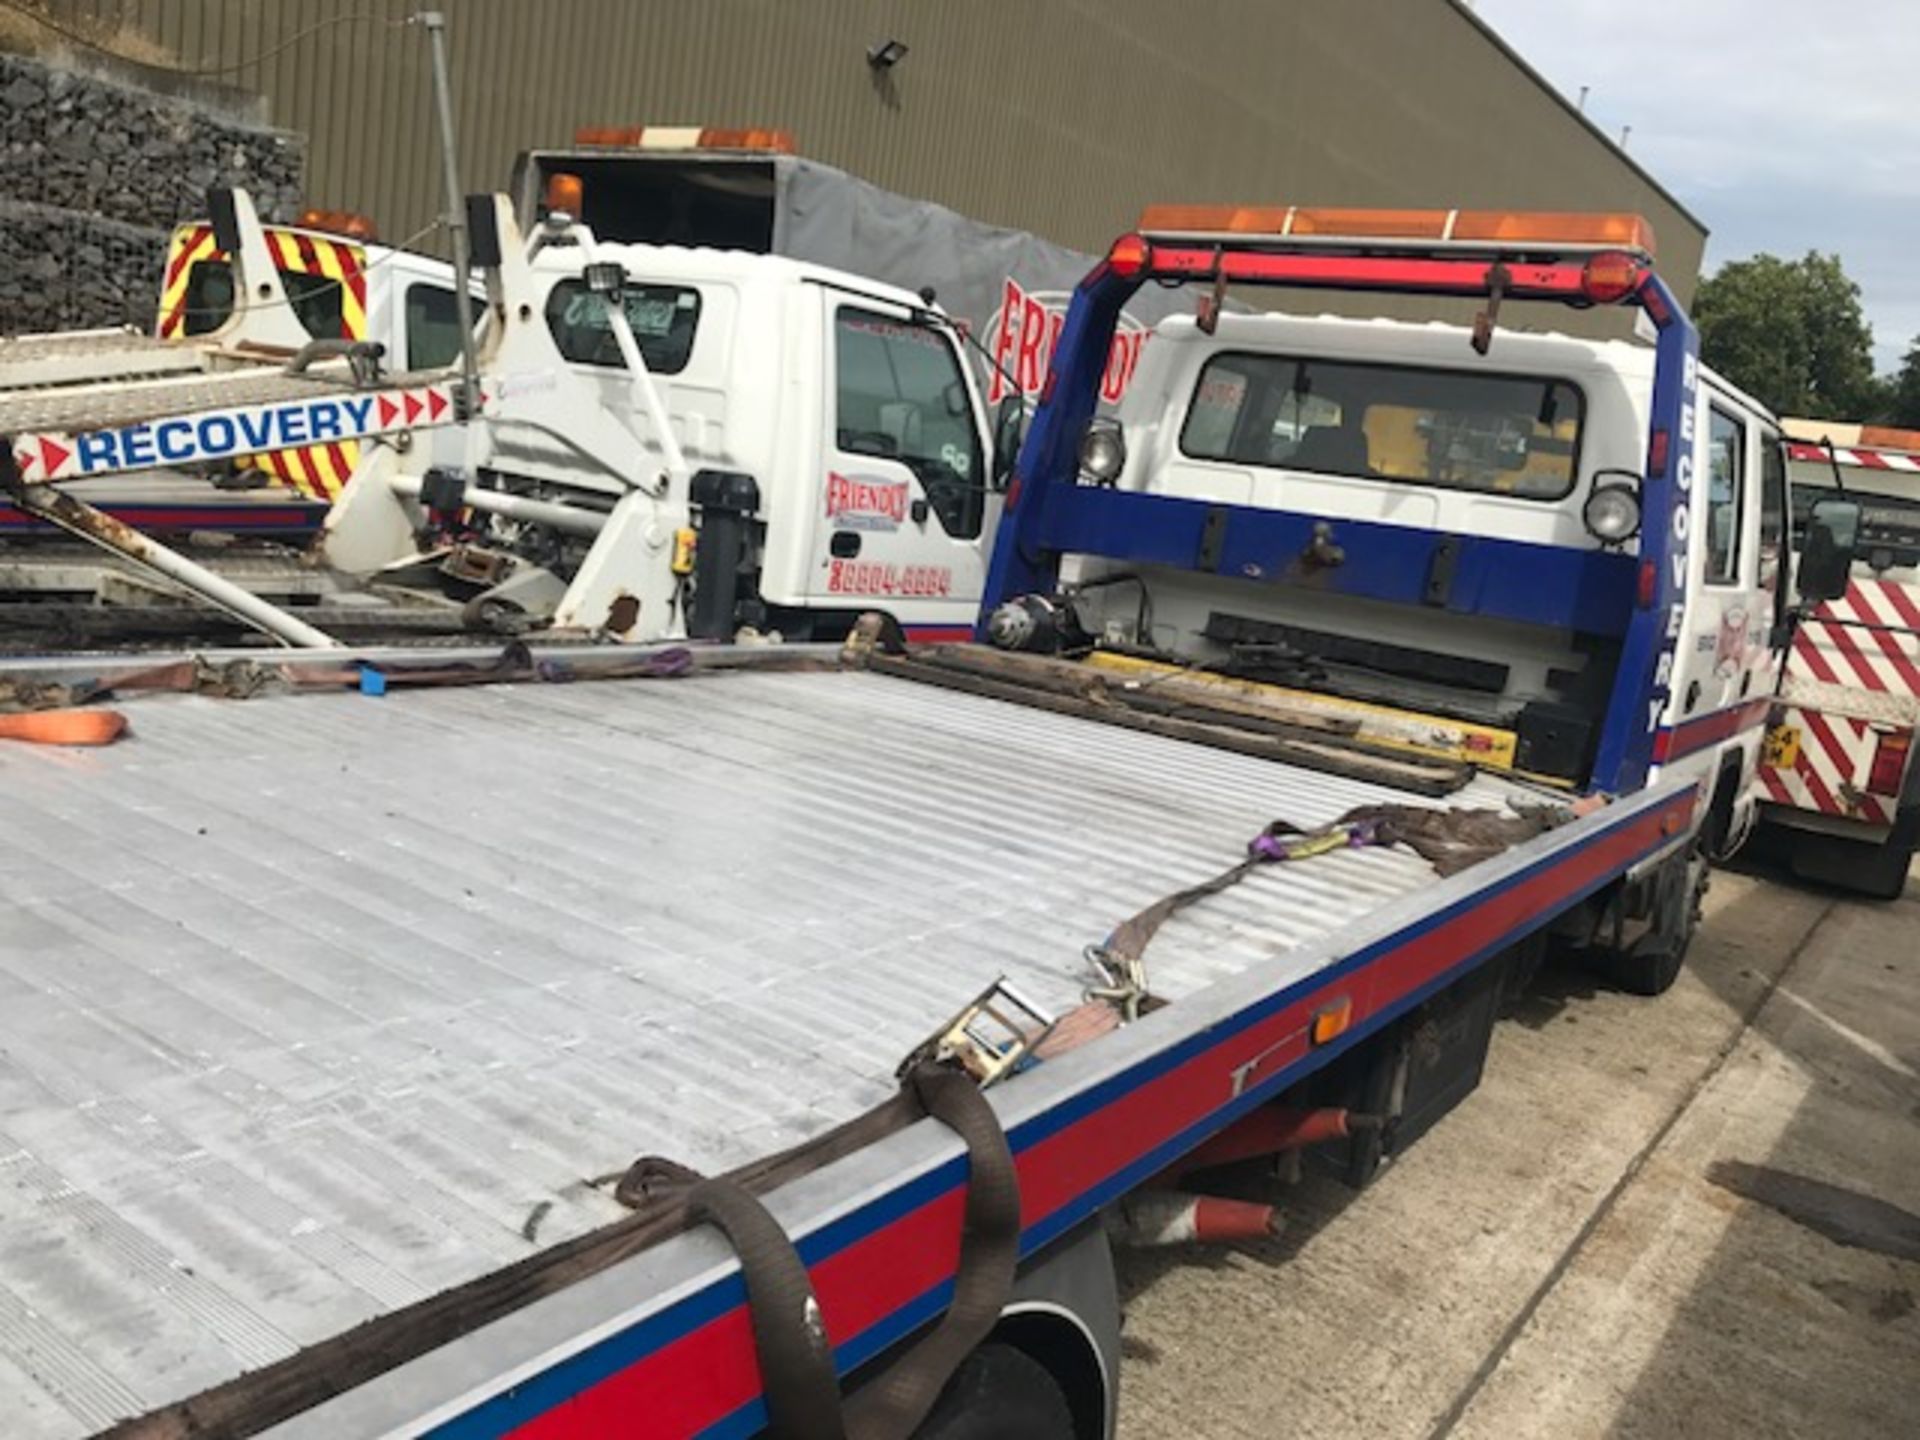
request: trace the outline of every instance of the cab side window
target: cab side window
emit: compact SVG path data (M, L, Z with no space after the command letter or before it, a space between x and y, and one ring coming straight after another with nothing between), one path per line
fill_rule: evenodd
M836 444L843 452L886 458L904 464L914 473L943 529L952 537L970 539L981 535L984 512L984 464L959 354L938 329L843 306L835 318L836 394Z
M1762 589L1777 592L1784 554L1786 513L1788 504L1786 463L1781 441L1777 435L1764 436L1761 458L1759 556L1759 578Z
M183 334L190 336L211 333L226 323L234 313L234 280L232 263L224 258L195 261L190 270L184 302ZM319 339L350 338L345 324L342 282L322 275L282 269L278 272L293 311L311 337Z
M1739 542L1747 466L1746 455L1747 428L1742 421L1716 407L1710 409L1705 581L1710 584L1732 584L1739 576Z
M406 365L411 370L436 369L452 365L461 353L460 323L453 289L425 282L416 282L408 286L405 295L405 337L407 349ZM485 310L485 302L477 297L469 301L469 320L477 325Z

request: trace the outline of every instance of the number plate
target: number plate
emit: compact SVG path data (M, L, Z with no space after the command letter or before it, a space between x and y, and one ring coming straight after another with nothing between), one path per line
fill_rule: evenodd
M1800 731L1797 726L1777 725L1770 728L1765 738L1762 760L1769 768L1792 769L1797 763L1800 746Z

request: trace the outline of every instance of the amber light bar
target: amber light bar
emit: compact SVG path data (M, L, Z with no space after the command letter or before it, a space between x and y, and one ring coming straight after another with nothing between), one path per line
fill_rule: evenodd
M359 213L330 209L309 208L303 211L296 222L297 227L330 233L365 242L377 240L377 230L370 218Z
M575 145L583 147L637 149L661 151L727 150L796 155L797 149L793 132L771 128L724 128L647 125L619 127L581 127L574 135Z
M1653 226L1641 216L1622 212L1613 213L1185 205L1154 205L1143 211L1136 229L1147 235L1227 235L1318 239L1329 243L1373 241L1554 246L1621 249L1650 257L1656 252Z

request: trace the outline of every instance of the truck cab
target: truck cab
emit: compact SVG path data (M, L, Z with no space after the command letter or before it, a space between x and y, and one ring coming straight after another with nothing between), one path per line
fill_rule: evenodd
M455 363L461 348L452 265L436 257L379 243L373 223L363 215L310 208L293 224L265 224L258 228L284 292L289 315L279 319L283 344L336 339L376 343L383 347L383 364L396 371L430 371ZM212 222L200 219L177 226L169 240L154 333L163 340L186 340L220 331L235 317L235 258L219 244ZM358 458L358 446L351 443L263 453L240 462L240 470L255 469L322 507L339 497ZM469 312L478 317L477 293Z
M1625 795L1668 773L1696 781L1687 844L1612 897L1585 941L1644 922L1648 944L1628 951L1623 983L1652 992L1673 983L1711 857L1737 845L1756 815L1751 786L1785 639L1787 502L1776 419L1698 361L1696 333L1654 268L1652 231L1639 216L1179 206L1151 208L1077 291L996 548L981 636L1007 648L1065 650L1138 683L1195 671L1338 721L1386 748L1448 755L1574 792ZM1485 305L1473 327L1223 313L1225 295L1259 285L1473 297ZM1193 314L1158 324L1114 425L1095 410L1102 347L1127 297L1147 283L1203 285ZM1606 343L1501 328L1502 299L1638 306L1654 344Z
M1920 432L1807 420L1788 420L1785 464L1797 534L1817 511L1849 498L1861 508L1854 562L1842 593L1805 605L1797 615L1759 777L1763 820L1784 839L1787 861L1801 877L1889 900L1902 894L1920 835L1920 765L1913 756L1920 728Z
M363 215L309 209L292 225L270 223L260 227L295 318L309 338L374 341L384 345L390 368L413 371L443 368L458 359L460 343L451 264L432 256L379 243L372 223ZM177 226L170 238L155 327L161 339L188 338L218 331L234 313L234 269L231 256L219 246L210 221L193 221Z
M983 540L998 502L988 484L992 443L977 390L952 325L909 293L802 262L727 250L603 244L593 250L595 264L618 264L627 278L620 300L689 468L751 476L756 491L739 620L795 637L843 633L856 613L878 606L916 632L969 630L984 578ZM646 422L611 330L606 303L587 288L574 253L554 248L534 261L535 300L561 361L615 414L643 429ZM495 466L559 488L615 494L613 478L583 472L561 443L536 432L508 431L495 443Z
M325 561L351 574L441 586L484 622L516 628L551 626L630 638L730 638L742 631L841 636L862 611L883 610L918 639L968 635L984 582L985 548L999 504L993 473L998 444L954 326L938 308L905 291L805 261L729 250L598 242L589 228L550 214L529 241L504 240L491 297L479 423L435 440L428 457L386 457L334 507L322 542Z
M1380 736L1581 788L1589 785L1640 580L1640 477L1644 473L1655 358L1647 345L1502 330L1480 354L1466 327L1274 314L1221 314L1210 327L1189 316L1157 325L1117 419L1124 458L1105 482L1120 490L1294 518L1297 536L1201 576L1165 565L1086 562L1075 573L1082 619L1091 633L1141 654L1176 653L1231 675L1364 714ZM1715 845L1727 845L1751 819L1741 780L1751 774L1780 657L1773 645L1785 518L1777 423L1757 402L1702 368L1688 460L1699 476L1680 523L1690 532L1671 668L1673 692L1654 739L1657 763L1704 772L1709 797L1722 787Z

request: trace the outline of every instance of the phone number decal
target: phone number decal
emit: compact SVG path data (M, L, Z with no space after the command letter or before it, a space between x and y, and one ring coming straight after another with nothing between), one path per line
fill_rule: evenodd
M888 563L851 561L835 559L830 562L827 587L829 593L913 597L946 597L952 593L952 573L947 567L918 565L901 566Z

